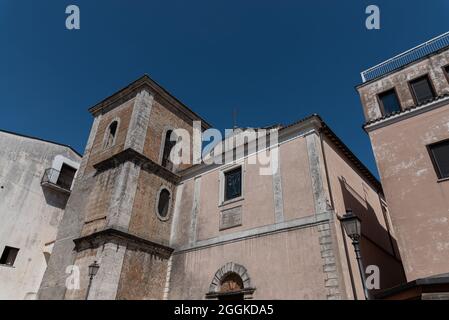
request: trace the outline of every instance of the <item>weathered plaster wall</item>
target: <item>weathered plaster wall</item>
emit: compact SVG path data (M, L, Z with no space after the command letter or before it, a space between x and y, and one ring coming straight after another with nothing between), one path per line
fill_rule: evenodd
M227 205L219 205L219 170L215 170L209 173L203 175L200 179L200 187L201 191L199 195L199 211L197 217L197 239L202 240L217 236L220 234L227 234L274 223L273 187L271 175L263 176L259 174L259 166L250 164L245 160L243 166L243 170L242 174L243 178L242 200L231 203ZM238 206L242 206L242 226L220 231L219 226L220 212Z
M56 191L42 187L40 183L46 169L51 167L56 157L61 156L76 163L80 162L80 157L74 152L66 147L38 140L0 132L0 255L6 245L20 249L13 268L0 265L0 299L34 299L36 295L44 273L47 267L47 262L43 252L51 253L52 245L56 237L57 230L67 201L67 196Z
M300 138L283 144L280 148L281 170L283 196L284 218L286 221L307 216L315 211L311 177L310 173L306 139Z
M220 172L234 166L224 165L206 172L197 177L200 190L198 197L199 206L195 231L195 236L198 241L255 228L307 217L315 213L315 205L311 180L308 153L305 138L301 137L282 144L279 149L280 166L279 171L282 187L280 196L282 221L276 221L275 192L274 188L273 175L259 175L261 167L259 163L255 164L254 155L239 162L235 165L243 165L243 194L242 198L225 205L220 203ZM182 245L182 239L187 242L189 237L188 233L192 233L192 210L194 194L194 178L182 182L184 186L181 199L179 219L173 231L178 244ZM242 225L223 230L219 229L220 212L242 206Z
M449 138L449 107L442 102L435 108L428 106L410 115L404 113L394 119L390 118L387 122L378 122L372 127L367 127L390 211L392 223L396 232L400 251L408 281L449 271L445 262L449 254L448 214L448 189L446 183L439 183L426 146L429 144ZM437 95L449 94L449 79L443 68L449 65L449 49L412 64L387 76L358 87L367 120L378 119L381 115L376 95L395 86L403 110L416 105L408 84L409 80L428 74Z
M358 88L365 115L367 121L376 119L382 116L377 95L387 90L394 88L396 89L402 110L416 105L409 87L408 82L420 76L428 74L438 96L449 93L449 85L442 67L449 65L449 50L437 54L429 57L417 63L411 65L378 80L375 80Z
M449 181L439 182L428 151L426 146L432 143L444 140L449 138L449 104L415 117L410 118L370 132L370 136L389 207L408 281L441 273L446 273L448 269L449 249L449 221L448 217L449 199Z
M169 299L204 299L215 274L217 270L230 261L244 266L248 271L252 284L256 289L253 296L254 299L327 299L327 292L325 285L325 277L323 271L323 262L320 252L319 233L316 227L312 227L268 235L192 251L177 253L173 256L173 266L171 272Z
M405 282L403 271L394 235L391 231L391 226L388 222L388 218L383 214L381 203L383 197L370 182L366 180L346 158L328 139L324 137L323 148L328 169L329 182L332 193L335 213L339 216L343 216L347 209L351 209L362 221L362 238L361 243L364 266L375 265L380 268L380 289L386 289ZM355 296L359 299L364 299L363 287L361 281L351 239L346 236L339 221L335 219L334 223L335 233L338 243L341 266L343 272L346 290L349 297Z
M258 293L253 296L257 299L270 298L315 299L338 299L346 297L346 292L341 289L339 263L334 236L335 231L330 228L332 213L327 210L326 200L329 196L325 184L324 163L316 130L304 135L286 140L280 145L280 170L274 175L259 175L260 164L250 164L247 158L240 162L243 167L243 198L226 205L220 205L220 172L236 165L225 165L213 168L183 182L177 189L178 198L175 207L174 222L170 244L175 250L168 278L174 277L174 281L169 281L169 298L195 299L204 298L213 275L220 267L228 262L233 262L255 272L260 277ZM219 229L220 211L242 206L242 224L225 230ZM304 256L310 255L310 261L297 261L297 255ZM301 237L296 246L290 242L291 237ZM196 275L192 273L201 265L201 272ZM298 269L294 270L293 264L298 264ZM313 269L313 274L308 273L308 268ZM289 278L294 280L287 285ZM303 282L299 287L297 281ZM268 242L274 244L264 245Z

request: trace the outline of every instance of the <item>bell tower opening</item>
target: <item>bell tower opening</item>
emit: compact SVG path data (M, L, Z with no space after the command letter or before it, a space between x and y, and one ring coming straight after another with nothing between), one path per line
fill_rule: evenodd
M176 142L171 140L171 136L173 132L172 130L168 130L165 135L163 152L161 164L164 167L169 170L173 170L173 164L170 159L170 153L173 147L175 146Z

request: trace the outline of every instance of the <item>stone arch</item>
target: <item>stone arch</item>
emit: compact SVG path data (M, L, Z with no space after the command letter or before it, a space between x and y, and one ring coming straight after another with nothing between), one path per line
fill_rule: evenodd
M207 295L219 294L222 282L228 275L234 273L240 277L242 281L243 285L243 290L247 291L251 294L254 290L251 284L251 279L247 270L244 266L237 264L238 263L229 262L220 268L215 274L209 288L209 294Z

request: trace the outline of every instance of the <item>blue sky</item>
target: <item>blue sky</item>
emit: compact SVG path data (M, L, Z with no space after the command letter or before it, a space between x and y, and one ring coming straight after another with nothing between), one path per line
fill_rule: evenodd
M0 128L68 144L82 152L92 123L89 107L146 73L217 128L232 128L232 109L237 108L237 125L258 127L278 123L287 124L317 112L354 152L373 172L377 173L368 137L361 127L364 120L359 98L354 88L360 81L361 71L407 49L449 30L449 0L415 1L410 0L346 1L319 0L311 1L220 0L160 1L126 0L28 0L0 0L0 93L1 97ZM365 7L374 3L381 8L381 31L368 31L365 27ZM81 12L81 31L65 30L65 8L70 4L78 5Z

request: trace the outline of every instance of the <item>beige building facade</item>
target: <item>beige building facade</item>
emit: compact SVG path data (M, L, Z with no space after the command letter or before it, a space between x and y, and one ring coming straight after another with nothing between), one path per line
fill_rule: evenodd
M90 109L94 119L90 135L57 236L53 251L39 291L39 299L223 299L227 298L264 299L364 299L363 285L351 241L345 234L339 219L350 207L362 221L362 238L361 243L364 266L376 266L380 273L380 286L372 292L392 287L405 282L402 265L383 192L379 182L320 118L314 115L287 126L276 126L279 139L273 144L223 164L174 165L166 156L171 147L168 138L173 130L181 128L192 135L194 131L193 121L201 121L202 132L210 128L209 124L146 75ZM261 152L279 159L271 168L272 174L260 174L263 164L253 161ZM99 265L98 272L89 284L88 268L95 262Z
M365 129L370 137L391 217L408 283L431 277L443 278L449 271L449 103L449 35L447 33L391 59L367 71L368 79L357 88L361 98L366 120Z

